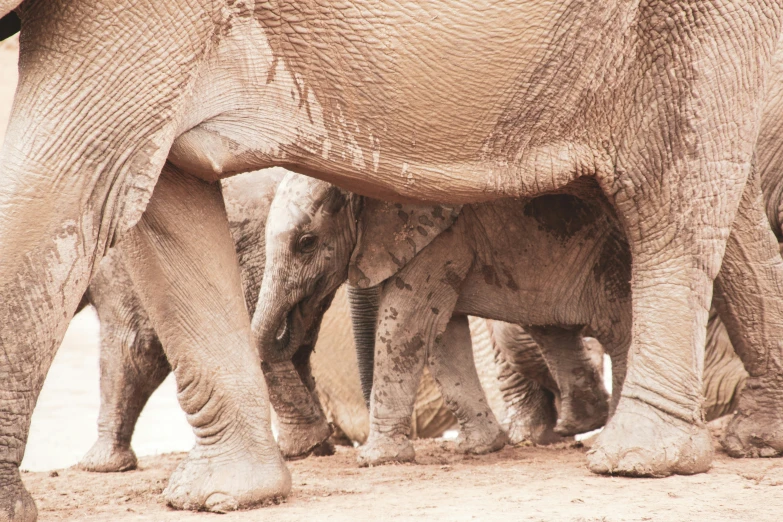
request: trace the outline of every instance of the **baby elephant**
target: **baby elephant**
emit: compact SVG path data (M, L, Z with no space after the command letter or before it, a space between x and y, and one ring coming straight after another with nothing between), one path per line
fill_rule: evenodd
M253 323L265 360L289 360L312 322L317 320L333 291L346 280L370 292L354 292L354 302L376 302L379 313L364 314L370 327L357 325L357 331L376 331L375 341L356 348L373 354L375 377L372 389L370 436L359 458L365 464L412 460L415 455L408 439L413 396L425 364L441 388L441 392L460 423L459 449L476 453L497 450L507 439L486 401L474 366L467 314L527 325L555 376L560 374L561 408L566 417L589 419L592 425L562 426L564 432L602 426L608 415L607 397L583 340L585 334L597 338L613 357L615 390L619 394L630 330L629 252L622 235L599 197L586 201L565 193L525 202L505 201L455 208L393 204L357 196L321 181L290 175L283 180L272 203L266 243L267 269Z
M80 306L94 305L100 320L101 343L100 348L101 402L98 424L99 438L80 463L81 468L92 471L121 471L136 468L137 460L131 446L131 438L138 418L149 397L171 371L159 340L124 265L121 248L113 248L106 256L96 273ZM369 432L368 412L360 387L349 313L345 296L340 293L321 323L317 338L318 354L306 346L296 361L298 370L304 375L312 374L308 395L314 385L316 393L304 408L284 411L278 420L279 431L288 437L280 440L282 452L291 458L305 454L330 434L323 416L350 441L365 442ZM232 233L241 267L247 307L253 313L265 267L265 230L269 206L276 190L285 173L282 169L270 169L233 177L223 182L223 192ZM454 417L445 406L435 383L429 375L425 375L419 387L412 421L416 435L422 437L438 436L455 423ZM493 357L489 339L482 339L479 344L488 360ZM318 450L330 451L327 444ZM297 437L296 433L306 433L306 437Z
M523 437L543 442L604 425L622 390L631 331L630 256L625 236L608 202L590 180L575 182L568 191L527 200L505 200L456 208L388 203L351 194L320 180L288 175L280 185L270 209L270 225L267 229L267 269L253 323L265 361L289 361L313 322L317 322L335 289L348 279L353 300L359 363L372 380L370 435L360 454L360 462L367 465L412 460L415 456L408 438L415 389L425 365L435 378L447 403L461 424L460 450L477 453L499 449L505 439L480 387L473 360L467 314L514 324L491 328L499 349L502 384L511 420L509 428L516 441ZM594 337L612 358L613 400L609 406L594 353L584 338ZM529 368L538 361L544 382L515 382L520 364ZM718 392L735 394L743 377L739 371L734 386ZM289 380L279 393L283 395L300 384ZM559 418L554 425L553 401L559 399ZM524 325L526 340L520 339L518 325ZM727 295L716 287L718 299ZM528 348L537 344L541 354ZM733 397L722 404L737 404ZM370 396L367 377L363 386Z

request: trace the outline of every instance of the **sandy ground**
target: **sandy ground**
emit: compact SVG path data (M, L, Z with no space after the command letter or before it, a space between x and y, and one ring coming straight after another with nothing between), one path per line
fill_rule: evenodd
M294 491L284 503L221 516L220 521L381 520L461 520L590 521L779 521L783 516L783 460L734 460L720 453L710 473L657 479L608 478L592 475L585 467L584 449L561 446L557 448L509 447L496 454L476 458L453 453L450 442L416 441L417 464L359 469L355 462L355 449L341 448L335 456L312 458L291 463ZM46 473L29 473L22 477L39 505L39 520L122 521L182 521L211 519L218 515L172 511L164 505L160 494L182 453L141 459L141 470L126 473L100 475L71 470L60 471L54 477Z
M510 447L492 456L470 457L455 454L449 441L417 441L417 464L361 469L355 465L355 449L340 448L334 457L312 458L290 463L294 483L292 495L281 504L221 516L220 521L263 520L450 520L613 521L671 521L700 520L775 521L783 519L783 460L733 460L718 451L713 469L708 474L662 479L633 479L598 477L586 471L583 447L561 446L556 448ZM23 470L47 470L75 464L95 440L98 399L97 324L93 311L86 311L75 319L53 364L36 409ZM160 495L172 470L185 454L177 453L141 458L140 470L115 474L90 474L70 468L53 472L23 472L24 481L38 503L41 520L171 521L212 520L218 515L172 511L165 506ZM193 439L173 394L173 383L169 380L156 392L141 419L133 443L139 455L188 449ZM16 43L0 43L0 136L2 140L16 82Z

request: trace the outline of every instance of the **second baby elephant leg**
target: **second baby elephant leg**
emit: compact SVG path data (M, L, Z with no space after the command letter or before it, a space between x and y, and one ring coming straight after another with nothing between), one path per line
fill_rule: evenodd
M539 347L522 327L516 324L487 320L502 395L507 411L506 424L510 440L514 445L527 441L536 444L551 444L567 440L553 431L557 421L557 404L559 400L559 390L541 354Z
M98 421L98 440L78 464L81 469L98 472L115 472L136 469L137 459L131 447L131 440L139 415L150 397L171 371L159 340L140 301L123 261L120 248L113 248L103 260L88 289L89 300L96 310L100 321L100 380L101 400Z
M525 328L539 346L561 393L561 400L558 420L554 430L558 434L566 436L587 432L601 427L606 423L609 412L609 396L603 385L600 367L596 366L584 343L581 328L544 327L536 326Z
M474 360L468 318L463 315L454 315L449 322L440 342L432 343L427 361L431 374L439 386L447 406L458 419L460 430L457 446L460 451L467 453L480 454L498 451L508 442L508 438L496 418L489 405L477 373Z

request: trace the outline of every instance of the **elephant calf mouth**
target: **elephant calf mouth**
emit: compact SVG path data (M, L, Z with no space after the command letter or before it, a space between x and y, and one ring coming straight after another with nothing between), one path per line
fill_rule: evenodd
M301 342L302 333L304 330L304 319L302 315L300 304L296 304L288 313L277 329L274 338L274 344L279 354L292 355L290 352L299 348Z
M289 312L280 325L277 330L275 334L275 341L278 349L282 349L288 346L291 337L290 330L291 316L292 312Z

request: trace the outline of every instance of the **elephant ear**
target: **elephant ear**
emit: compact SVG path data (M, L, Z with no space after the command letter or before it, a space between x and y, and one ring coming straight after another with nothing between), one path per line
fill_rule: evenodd
M350 262L348 275L350 284L360 288L367 288L377 285L395 274L407 264L412 258L442 232L452 225L461 210L461 206L398 204L364 197L364 205L359 218L359 237Z

